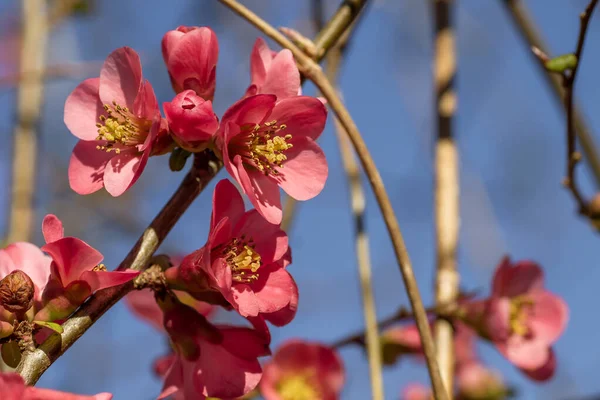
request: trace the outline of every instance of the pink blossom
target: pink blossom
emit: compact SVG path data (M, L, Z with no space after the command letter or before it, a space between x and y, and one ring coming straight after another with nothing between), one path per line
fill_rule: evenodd
M401 400L429 400L433 398L431 389L421 384L417 383L411 383L405 387L402 391L401 396L400 395Z
M258 94L271 94L276 95L279 100L290 97L293 97L301 94L300 76L296 63L290 50L286 49L279 52L272 51L267 44L262 38L257 38L251 54L250 62L251 76L251 83L246 92L246 97Z
M414 325L410 325L396 326L385 330L381 336L381 340L383 361L386 365L392 365L397 362L400 357L404 355L416 355L420 357L422 356L422 346L421 341L417 327Z
M41 302L42 298L42 294L48 282L50 275L50 270L51 258L47 256L36 246L30 243L24 242L19 242L8 245L5 249L0 249L0 280L15 270L20 270L27 274L33 282L34 286L34 302Z
M203 150L208 146L219 126L218 120L212 109L212 104L210 100L205 100L201 97L195 94L194 90L185 90L177 95L171 102L162 104L169 126L170 132L174 140L184 149L197 152Z
M200 97L212 101L216 85L216 67L218 59L218 43L216 35L209 27L190 27L180 26L175 30L167 32L162 39L162 50L163 58L167 67L173 88L178 93L188 89L192 90Z
M549 379L553 374L555 362L551 347L557 340L565 329L568 321L568 307L562 299L544 288L543 271L536 263L529 261L522 261L511 264L510 259L506 256L498 266L493 279L492 295L483 302L474 302L466 305L470 312L470 323L475 325L481 333L491 340L500 352L511 362L529 375L538 379Z
M22 377L16 373L0 373L0 397L4 400L110 400L114 397L109 393L101 393L93 396L72 394L48 389L26 386Z
M44 218L42 229L47 244L41 248L52 257L50 280L43 294L45 308L35 318L42 320L55 320L65 317L95 291L126 283L138 275L139 271L107 271L100 263L103 258L102 254L78 238L64 236L62 223L56 216L49 214Z
M212 325L201 315L190 307L177 302L167 296L160 304L165 314L164 322L165 328L169 334L177 355L166 374L164 386L159 400L172 396L177 400L203 399L207 397L236 398L248 393L258 385L262 372L257 358L270 354L268 346L270 338L264 336L260 331L249 328Z
M509 391L505 385L500 374L488 368L480 362L474 361L469 363L464 364L457 368L456 372L457 378L457 389L459 394L457 398L464 400L493 399L502 399L506 398Z
M335 350L319 343L312 343L299 340L288 340L277 350L272 359L264 367L263 378L260 383L260 391L266 400L282 400L290 398L299 398L329 400L339 399L345 379L343 363Z
M325 107L318 99L305 96L290 97L278 101L275 95L258 95L239 100L225 112L216 138L217 146L221 149L224 164L227 170L240 185L254 206L270 223L277 224L281 223L282 215L279 186L296 200L308 200L320 193L324 186L328 173L328 168L324 153L315 141L324 129L327 113Z
M287 309L274 317L274 322L288 323L295 314L298 296L297 287L292 277L283 266L283 258L288 249L288 238L278 225L269 224L256 210L245 211L243 199L233 184L227 180L222 180L216 186L213 197L213 210L208 242L204 247L185 257L178 272L180 278L191 291L216 290L244 317L255 317L261 314L269 314Z
M153 89L149 82L142 77L142 68L138 54L132 48L124 47L112 52L105 61L98 78L91 78L84 81L70 94L65 103L64 118L65 123L72 134L81 139L74 148L69 167L69 180L71 188L79 194L89 194L97 191L104 186L111 195L118 196L122 194L136 182L146 165L148 157L156 153L154 146L160 135L164 136L164 125Z

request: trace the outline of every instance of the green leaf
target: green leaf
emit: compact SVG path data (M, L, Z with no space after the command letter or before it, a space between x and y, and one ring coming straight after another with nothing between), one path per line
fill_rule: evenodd
M2 344L0 352L3 360L5 364L12 368L16 368L21 360L21 354L20 349L16 341L10 341L10 342Z
M33 321L33 323L39 326L48 328L60 334L64 333L63 332L63 329L61 325L57 323L44 321Z
M577 57L573 54L566 54L554 58L547 61L545 64L546 69L553 72L562 73L566 70L575 68L578 62Z
M172 152L170 156L169 162L169 166L172 171L181 171L184 167L186 163L187 159L191 154L191 153L181 148L177 147Z

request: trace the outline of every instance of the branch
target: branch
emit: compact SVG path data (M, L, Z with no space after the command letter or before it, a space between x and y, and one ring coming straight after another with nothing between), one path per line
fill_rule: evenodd
M322 15L320 11L321 7L313 5L314 18L319 32L315 39L314 44L316 50L314 60L319 63L324 57L326 53L340 41L346 41L353 29L356 21L367 0L344 0L341 4L336 12L324 27L320 26ZM285 195L281 229L287 232L290 231L295 214L298 205L296 200L289 196ZM302 76L303 82L306 77Z
M416 318L417 325L423 345L426 360L434 394L437 400L446 400L448 397L444 389L436 359L433 341L427 318L406 247L392 206L377 168L357 127L331 84L318 65L283 35L270 25L235 0L219 0L239 15L250 22L269 37L292 52L299 66L300 71L317 86L325 98L351 140L372 187L390 236L409 299Z
M456 258L459 224L459 199L458 154L452 131L452 121L456 108L456 94L454 88L456 69L455 37L452 24L452 0L434 0L433 7L435 26L435 83L438 130L435 157L435 219L437 251L437 265L435 303L438 305L455 301L458 295L459 278ZM438 361L447 393L453 393L454 357L453 325L448 321L441 318L435 322L435 341Z
M580 16L581 23L577 43L576 49L574 54L577 61L570 72L563 72L563 86L565 89L565 96L564 100L567 117L567 167L566 176L563 183L571 192L579 207L579 212L583 215L589 215L589 207L581 192L576 178L575 169L582 156L576 151L576 134L574 122L574 102L573 97L575 82L580 65L588 26L590 18L599 0L591 0L585 10Z
M597 186L600 186L600 159L598 156L592 135L581 115L581 112L574 106L571 92L571 99L568 100L571 105L571 121L568 123L571 130L575 132L581 143L584 154L596 182ZM528 14L523 4L518 0L502 0L514 23L517 27L520 34L530 47L537 49L544 54L548 53L547 49L534 23ZM545 62L541 57L534 57L549 86L555 95L556 100L560 103L561 107L566 103L567 91L563 85L564 81L560 75L547 73ZM583 38L580 31L580 39L583 40Z
M344 128L337 119L335 119L336 133L345 172L347 177L355 226L355 240L359 275L363 300L363 307L366 329L366 343L370 372L370 377L372 389L372 399L377 400L383 400L384 396L382 376L382 363L381 348L371 274L371 264L369 252L369 242L365 220L365 195L361 180L360 171L350 142ZM342 43L333 49L327 59L327 75L332 82L336 80L343 54Z
M116 270L134 269L140 271L144 269L154 253L175 224L194 200L221 168L221 164L211 152L196 154L193 168L186 176L177 190L142 235L136 244ZM111 307L133 288L133 282L99 291L89 298L62 326L64 330L62 334L53 334L33 352L24 354L17 370L28 385L34 385L48 367L74 343Z

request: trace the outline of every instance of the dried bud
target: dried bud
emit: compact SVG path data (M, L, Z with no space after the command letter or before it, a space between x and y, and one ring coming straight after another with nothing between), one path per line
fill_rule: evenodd
M27 274L20 270L15 270L1 280L0 281L0 305L10 312L17 313L24 313L32 306L34 293L34 285L31 279Z

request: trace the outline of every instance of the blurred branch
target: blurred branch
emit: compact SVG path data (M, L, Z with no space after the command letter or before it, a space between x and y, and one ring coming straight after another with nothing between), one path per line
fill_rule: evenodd
M140 271L144 269L156 250L175 224L187 209L221 168L221 164L213 154L206 152L196 154L193 167L185 177L178 189L144 232L127 256L118 267L119 271L131 269ZM35 384L45 370L91 327L104 313L133 288L133 282L99 291L89 298L67 321L62 324L63 334L53 334L35 351L24 354L17 370L29 386Z
M40 115L43 96L43 81L39 78L21 82L18 89L17 98L17 121L14 132L14 155L12 167L12 187L10 204L9 225L6 239L8 243L19 241L29 241L31 236L33 221L33 202L36 174L37 144L36 127ZM45 10L45 0L23 0L22 17L22 29L23 41L19 67L22 75L27 71L36 70L43 71L45 64L45 54L47 38L47 24Z
M65 78L68 79L87 74L89 72L98 70L101 65L101 62L93 62L73 63L49 66L44 69L34 70L26 70L14 75L4 76L0 77L0 86L10 86L31 81L40 81L44 80Z
M337 11L325 25L321 27L323 20L323 13L320 4L320 0L314 0L313 5L313 18L318 31L319 31L314 41L314 46L316 50L313 59L318 62L323 59L326 52L342 40L346 42L354 27L355 22L368 0L344 0L340 5ZM289 232L298 206L297 201L286 194L284 198L283 216L281 226L284 231ZM342 36L346 36L343 40ZM302 76L303 80L306 77Z
M437 121L437 137L435 157L435 227L437 250L437 268L435 290L435 305L456 301L459 289L459 278L456 258L459 224L459 199L458 154L452 131L452 120L455 113L457 100L454 85L456 74L456 64L455 35L452 20L453 5L452 0L433 0L434 28L435 86ZM434 335L438 362L448 395L453 394L454 360L453 324L443 319L438 319L434 326L435 331Z
M361 162L363 168L369 180L388 230L411 305L415 315L418 329L423 345L426 360L434 394L437 400L446 400L447 396L443 386L435 355L435 349L428 321L402 234L392 206L378 170L356 125L333 87L316 62L296 46L282 34L262 19L235 0L219 0L225 5L252 24L269 37L292 52L301 72L314 83L327 100L330 107L348 135Z
M501 0L505 6L518 30L518 31L529 46L534 47L547 54L548 50L541 36L521 0ZM596 182L596 186L600 186L600 159L598 156L592 135L584 120L580 111L573 105L572 116L572 120L574 125L574 129L581 143L584 154ZM566 93L561 77L559 75L547 73L544 61L538 57L534 57L547 83L552 90L558 103L562 108Z
M334 119L341 156L348 182L352 208L355 224L355 239L358 269L360 280L366 331L366 341L372 391L372 399L377 400L384 400L382 373L382 362L380 338L378 328L375 301L373 291L369 243L368 235L366 231L365 205L366 201L358 164L350 142L344 128L337 119ZM340 41L331 51L327 59L326 74L332 83L336 82L340 64L342 60L345 43Z

